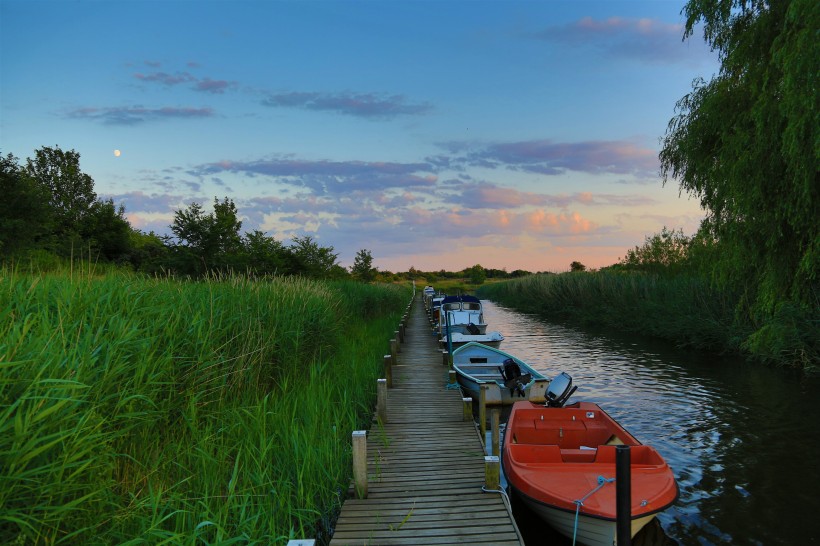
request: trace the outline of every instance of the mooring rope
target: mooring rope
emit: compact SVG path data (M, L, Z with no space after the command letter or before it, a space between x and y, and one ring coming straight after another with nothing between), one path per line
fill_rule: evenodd
M497 493L501 494L502 498L511 520L514 529L518 537L520 543L524 545L524 540L518 527L513 515L511 503L509 499L508 495L506 491L502 489L489 489L485 487L487 486L482 486L482 492L489 493Z
M607 479L599 475L597 480L598 485L580 499L573 501L576 505L576 508L573 537L573 546L576 544L577 531L580 507L583 505L584 501L608 483L611 483L615 481L615 477Z

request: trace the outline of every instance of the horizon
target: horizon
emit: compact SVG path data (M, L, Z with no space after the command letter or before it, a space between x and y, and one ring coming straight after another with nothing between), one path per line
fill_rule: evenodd
M82 170L93 178L98 196L123 205L132 228L168 235L174 213L197 201L210 211L215 197L234 200L245 232L260 229L283 243L306 234L338 253L340 264L349 268L358 250L369 249L379 271L460 271L480 263L485 268L542 272L567 271L574 260L595 269L613 264L664 226L693 234L704 215L697 201L681 193L676 182L660 183L658 151L677 101L689 92L695 78L709 79L719 68L717 56L703 43L701 31L683 42L683 2L622 1L608 2L260 2L123 1L114 3L0 0L1 152L24 160L45 145L80 152Z

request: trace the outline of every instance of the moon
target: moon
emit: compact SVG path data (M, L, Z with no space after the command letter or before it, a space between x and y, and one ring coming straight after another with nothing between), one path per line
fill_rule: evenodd
M113 151L115 157L119 157L121 155L121 151L119 149L115 149L114 152Z

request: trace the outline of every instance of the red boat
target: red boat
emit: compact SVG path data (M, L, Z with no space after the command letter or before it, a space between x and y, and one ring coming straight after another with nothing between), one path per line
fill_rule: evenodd
M583 544L613 546L616 535L616 506L615 461L616 445L630 445L631 497L631 532L633 536L657 514L672 505L678 498L678 488L672 471L661 455L652 447L643 445L596 404L585 402L563 405L574 390L569 375L562 374L554 379L547 394L548 405L520 401L514 404L506 426L502 456L503 468L508 484L531 509L559 532Z

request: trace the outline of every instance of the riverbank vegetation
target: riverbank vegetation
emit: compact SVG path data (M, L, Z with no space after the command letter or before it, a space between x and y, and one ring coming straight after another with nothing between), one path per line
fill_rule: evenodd
M0 270L0 507L0 541L4 544L115 544L283 544L290 538L322 536L342 501L350 479L350 433L369 424L384 350L410 297L410 288L339 281L321 282L296 277L255 280L234 276L193 282L109 272L103 276L89 267L31 276L6 267Z
M666 229L629 253L616 265L591 275L528 279L492 289L493 294L556 313L609 323L624 328L663 335L683 344L737 351L766 362L816 369L820 360L820 278L820 206L818 172L820 153L820 111L817 107L817 80L820 45L815 35L820 22L820 11L812 0L792 0L780 2L721 0L710 2L691 0L684 7L686 39L702 26L707 43L720 55L721 69L710 81L695 80L692 91L678 102L675 117L670 121L660 154L663 182L676 181L682 191L699 200L706 215L697 233L690 238Z

